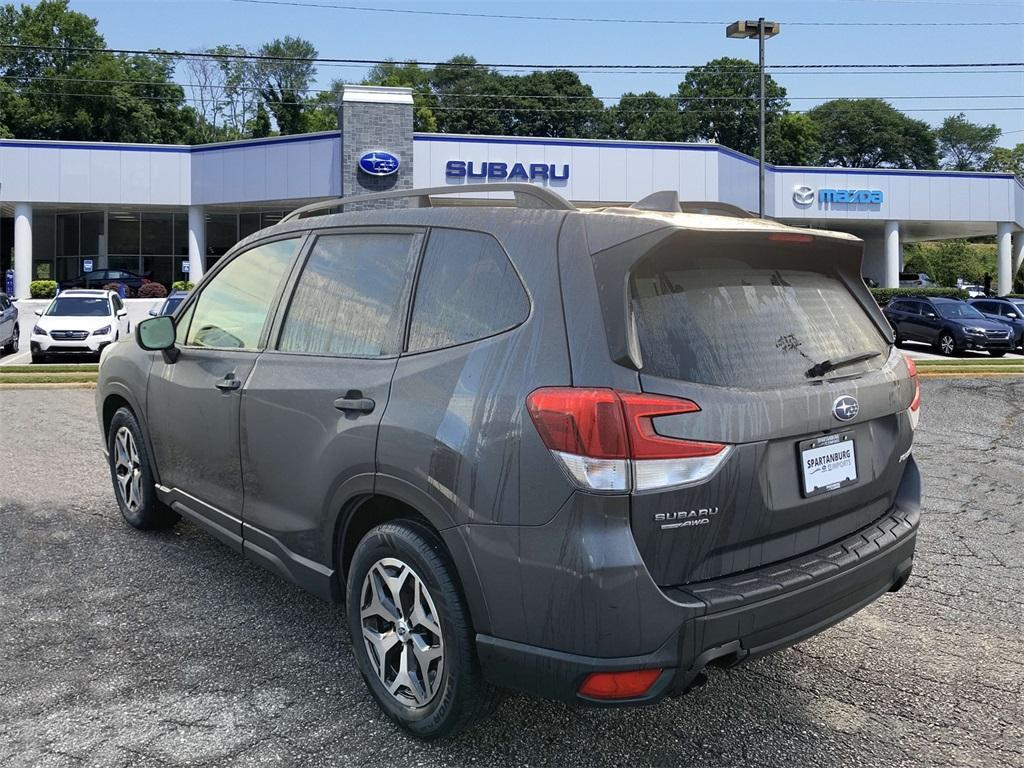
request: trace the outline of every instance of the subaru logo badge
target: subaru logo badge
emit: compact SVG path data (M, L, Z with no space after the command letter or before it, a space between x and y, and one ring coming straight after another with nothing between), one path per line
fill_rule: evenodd
M398 157L388 152L378 151L369 152L360 157L358 163L361 170L369 175L380 176L387 176L397 172L400 165L400 161Z
M833 413L836 418L841 421L849 421L855 418L859 412L859 404L856 398L848 395L844 395L836 399L833 405Z
M793 195L794 204L805 206L812 203L814 199L814 191L811 187L803 185L794 186Z

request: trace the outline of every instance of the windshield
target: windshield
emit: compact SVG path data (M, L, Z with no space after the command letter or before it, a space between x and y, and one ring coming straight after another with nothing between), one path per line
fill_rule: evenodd
M181 303L183 301L183 297L175 297L166 299L164 306L162 310L162 314L169 315L173 313Z
M983 315L971 305L964 303L941 303L936 305L938 312L943 318L950 319L984 319Z
M808 269L756 267L739 255L730 259L719 252L706 260L693 251L681 252L674 250L640 260L631 276L632 303L645 373L699 383L758 389L776 388L806 382L806 371L816 363L875 351L871 358L843 369L841 375L879 368L887 357L888 345L877 326L842 281L833 275ZM785 259L766 259L762 248L754 258L785 263Z
M111 315L109 300L105 297L57 297L46 311L46 316L71 316L102 317Z

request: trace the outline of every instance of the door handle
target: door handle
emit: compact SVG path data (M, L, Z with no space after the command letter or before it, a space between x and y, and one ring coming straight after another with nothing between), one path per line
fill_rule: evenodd
M229 391L239 389L242 383L240 379L236 378L233 372L228 374L223 378L215 382L215 386L223 391Z
M339 410L349 412L356 412L369 413L373 411L375 407L375 402L373 399L361 397L359 392L348 392L345 397L338 398L334 402L334 407Z

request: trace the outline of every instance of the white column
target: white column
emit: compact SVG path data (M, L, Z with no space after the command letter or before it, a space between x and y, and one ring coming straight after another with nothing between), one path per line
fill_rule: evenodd
M31 204L25 203L15 203L14 240L15 297L22 299L29 298L30 294L29 286L32 279L32 230L33 212Z
M899 274L902 261L899 221L886 221L884 232L885 266L885 281L883 287L888 288L899 288Z
M1024 231L1017 231L1012 234L1011 241L1012 258L1011 273L1011 278L1016 275L1024 264Z
M1012 266L1011 243L1013 224L1008 222L1000 222L997 226L996 240L997 244L997 259L998 271L997 292L999 296L1004 296L1012 292Z
M188 250L190 269L187 279L193 282L197 282L203 277L205 266L205 253L206 249L205 232L205 212L203 206L190 206L188 212Z

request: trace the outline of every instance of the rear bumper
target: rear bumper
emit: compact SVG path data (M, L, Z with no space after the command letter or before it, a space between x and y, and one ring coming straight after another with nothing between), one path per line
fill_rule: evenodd
M707 665L728 666L798 643L851 615L884 594L902 588L911 572L919 518L919 483L914 466L912 485L912 503L894 506L883 518L841 541L791 560L726 578L662 591L683 618L676 631L654 652L631 657L601 658L566 653L478 634L477 650L485 676L496 685L521 690L540 697L597 705L645 704L667 695L682 693L698 681ZM608 702L589 700L576 693L588 673L633 670L659 667L665 671L641 698Z

